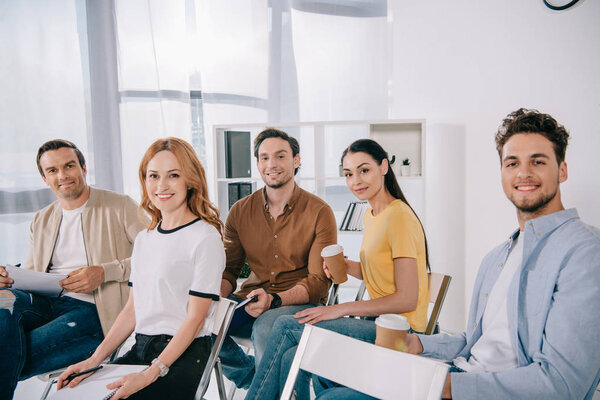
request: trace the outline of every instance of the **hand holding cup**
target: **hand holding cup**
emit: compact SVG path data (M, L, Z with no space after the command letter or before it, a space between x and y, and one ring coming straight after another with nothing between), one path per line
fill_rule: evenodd
M343 247L337 243L326 247L320 252L324 260L324 264L323 268L328 278L332 279L335 284L339 284L347 281L347 268L343 253Z
M382 314L375 320L376 328L376 340L374 344L394 350L405 352L408 350L406 341L408 330L411 328L405 316L394 314Z

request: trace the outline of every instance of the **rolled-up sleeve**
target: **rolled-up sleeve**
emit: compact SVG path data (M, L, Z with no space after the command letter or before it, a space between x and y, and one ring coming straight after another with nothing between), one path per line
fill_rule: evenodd
M315 236L309 252L308 263L308 275L304 278L298 281L297 285L303 286L307 291L309 296L309 303L316 304L323 301L327 296L330 283L323 270L322 263L321 250L326 246L337 243L337 228L335 218L331 208L327 206L323 206L318 212L315 223Z

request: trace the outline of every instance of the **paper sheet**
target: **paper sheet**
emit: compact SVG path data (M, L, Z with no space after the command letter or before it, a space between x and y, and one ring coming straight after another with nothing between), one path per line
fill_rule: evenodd
M55 274L45 273L28 270L18 267L7 265L5 268L9 277L13 279L14 281L12 288L19 289L41 295L50 296L54 297L59 296L63 289L58 282L68 277L66 274Z
M105 398L114 391L106 389L106 385L115 381L121 377L128 374L142 371L148 367L147 365L128 365L106 364L99 370L84 380L74 388L64 388L58 391L48 398L51 400L79 400L83 399L96 400L101 400Z

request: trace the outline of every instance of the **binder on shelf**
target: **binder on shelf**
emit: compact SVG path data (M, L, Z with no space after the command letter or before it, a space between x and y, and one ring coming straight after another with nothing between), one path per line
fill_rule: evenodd
M238 184L239 190L239 199L241 199L253 193L254 189L254 185L252 183L248 182L242 182Z
M341 223L339 229L340 231L344 230L346 222L347 221L350 208L350 203L349 206L347 208Z
M231 208L239 199L239 188L238 183L229 183L228 186L228 209L232 209Z
M356 203L354 210L353 217L350 225L349 230L354 231L358 230L358 223L361 216L361 207L360 203Z
M343 230L347 230L346 231L350 230L349 227L352 220L356 204L355 202L351 202L349 205L350 212L349 213L348 219L345 226Z
M364 214L368 208L368 203L360 201L353 201L348 204L347 209L339 229L341 231L363 231L363 223L362 223Z
M226 178L236 178L251 177L251 162L250 139L250 131L224 131Z
M250 182L233 182L228 184L228 210L239 200L251 194L254 190L254 183Z

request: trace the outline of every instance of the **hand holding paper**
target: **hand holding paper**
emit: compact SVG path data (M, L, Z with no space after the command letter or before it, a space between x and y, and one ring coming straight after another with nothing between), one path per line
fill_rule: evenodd
M0 266L0 288L10 288L12 285L13 281L12 279L8 277L8 274L4 266Z
M60 281L60 285L66 290L77 293L88 293L98 288L104 282L104 270L102 266L86 266L69 273L66 279Z
M36 294L48 296L59 296L63 290L59 283L59 282L67 277L67 275L61 274L55 274L45 273L28 270L13 266L8 265L4 267L9 276L13 281L12 288L28 291Z

